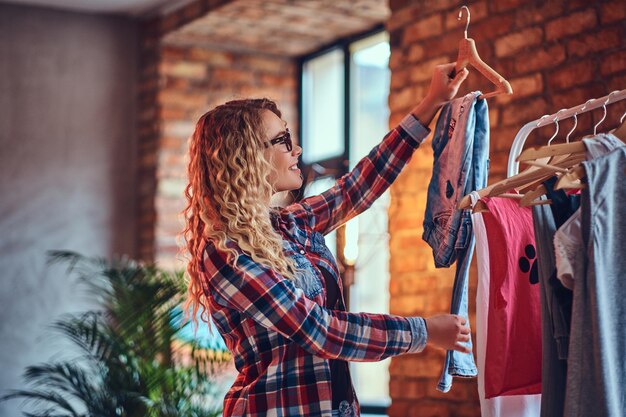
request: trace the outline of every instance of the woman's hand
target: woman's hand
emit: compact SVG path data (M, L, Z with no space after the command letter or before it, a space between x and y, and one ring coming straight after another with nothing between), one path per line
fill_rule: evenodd
M461 84L466 78L469 72L466 68L456 74L454 78L450 78L450 74L454 71L455 63L449 63L436 66L433 74L427 95L422 102L415 107L411 113L425 126L428 126L440 107L447 102L455 97Z
M470 329L466 324L466 320L458 315L447 314L443 314L430 317L425 319L428 333L428 339L427 343L447 350L454 350L465 353L470 353L472 350L460 343L470 341Z

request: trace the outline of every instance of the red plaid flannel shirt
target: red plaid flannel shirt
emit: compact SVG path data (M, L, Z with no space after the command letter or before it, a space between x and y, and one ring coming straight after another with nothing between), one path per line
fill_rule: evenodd
M429 131L410 114L347 174L338 180L334 186L322 194L304 199L270 215L274 226L283 238L284 251L305 271L292 282L241 252L236 268L226 262L226 254L207 243L201 268L204 278L205 293L209 300L212 319L234 357L235 365L239 373L224 400L224 416L288 416L327 417L331 415L331 391L329 359L352 361L378 361L391 356L422 351L427 339L425 323L420 317L408 318L385 314L354 313L324 308L326 292L319 267L326 268L343 288L337 265L322 237L365 210L391 185Z

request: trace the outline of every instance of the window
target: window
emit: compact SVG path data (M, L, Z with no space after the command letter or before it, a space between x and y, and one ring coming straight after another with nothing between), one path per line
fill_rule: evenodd
M387 33L379 29L374 33L341 42L335 46L305 58L302 63L301 134L306 182L304 192L306 196L316 194L330 187L334 181L349 170L379 142L387 132L389 116L388 101L390 73L388 68L389 46ZM355 283L346 290L350 311L358 312L387 313L389 309L389 288L387 212L389 204L388 191L367 211L346 224L343 229L326 236L326 241L340 263L349 271L353 268ZM389 359L381 362L351 364L352 380L361 402L363 413L384 414L389 403L388 388L388 373Z
M307 93L302 96L302 110L307 116L302 119L303 135L307 140L303 144L303 163L309 163L343 155L345 150L344 142L344 125L345 121L344 108L344 54L341 49L336 48L320 56L304 63L302 79L303 89Z

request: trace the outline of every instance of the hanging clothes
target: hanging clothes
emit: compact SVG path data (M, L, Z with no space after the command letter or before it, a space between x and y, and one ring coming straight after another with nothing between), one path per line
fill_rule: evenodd
M582 212L578 210L558 228L554 236L554 246L556 261L557 277L566 288L573 289L575 271L583 269L582 261L584 250L582 246L582 227L581 222ZM604 133L588 138L583 138L582 142L584 143L586 151L586 160L593 160L625 145L622 141L611 133Z
M568 415L564 413L566 389L568 374L568 353L570 341L570 326L572 311L574 275L582 273L585 253L582 240L580 196L567 194L562 190L554 190L556 176L543 183L547 193L543 200L548 198L553 202L549 205L538 205L533 207L533 220L538 253L541 296L542 328L542 394L541 417L550 417ZM594 159L624 144L612 135L601 134L595 137L582 139L585 146L587 159Z
M554 246L556 270L556 276L563 286L572 291L574 287L574 279L577 270L582 270L584 267L583 261L584 255L584 249L582 245L582 230L581 211L579 208L554 234L553 242Z
M548 316L544 327L551 326L553 338L557 346L557 355L559 360L566 360L569 341L569 331L571 318L572 294L571 290L563 286L557 277L554 243L554 236L557 229L567 222L578 209L580 205L580 195L567 195L563 190L554 190L557 177L552 177L542 183L546 189L546 198L552 201L550 205L534 206L533 211L533 222L535 226L536 240L540 262L540 283L541 289L545 294L545 304Z
M489 124L487 103L485 99L477 100L481 92L475 92L451 101L442 108L436 126L432 143L434 154L433 174L428 189L427 205L425 214L423 239L432 247L436 267L449 267L452 263L457 262L450 312L464 317L468 323L468 280L469 268L474 246L474 238L471 227L470 213L466 210L457 210L456 207L461 198L475 189L485 187L487 179L489 147ZM448 351L437 389L448 393L452 384L452 376L475 377L477 373L473 355L454 351ZM465 345L471 348L471 340Z
M478 390L482 417L535 417L539 415L541 404L541 394L529 395L500 396L486 399L484 386L485 376L486 351L488 330L489 294L490 273L489 264L489 252L488 241L485 227L482 217L482 213L478 212L471 215L476 244L477 266L476 321L476 349L478 372ZM472 209L480 197L474 191L471 195L472 203Z
M624 347L626 343L626 328L622 322L626 314L626 255L626 245L624 241L626 234L626 147L621 146L605 155L582 163L586 173L587 187L582 190L581 207L582 234L585 253L583 270L578 270L575 277L564 415L574 417L592 416L596 417L613 416L623 416L626 412L626 399L623 392L626 381L626 362L624 358Z
M506 198L482 198L488 209L483 215L489 250L489 305L485 373L485 397L490 398L503 395L537 394L541 392L541 325L537 262L537 257L531 211L526 207L519 207L516 201Z
M556 219L568 218L564 212L573 209L574 202L567 202L568 198L563 191L553 189L555 182L555 178L551 178L543 183L550 197L555 196L554 203L562 202L562 208L554 208L549 205L537 205L532 208L533 220L538 256L538 266L540 294L542 332L542 386L541 417L559 417L563 416L567 370L567 352L569 341L570 324L573 292L563 286L556 276L555 255L553 240L557 227L554 212L561 213Z

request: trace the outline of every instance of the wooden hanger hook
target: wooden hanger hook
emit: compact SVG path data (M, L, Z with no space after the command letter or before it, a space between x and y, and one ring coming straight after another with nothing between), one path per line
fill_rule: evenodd
M468 37L468 30L470 22L471 17L469 9L467 6L462 6L458 16L457 20L461 20L463 14L463 10L465 9L467 13L467 17L465 29L464 34L464 38L467 39Z

